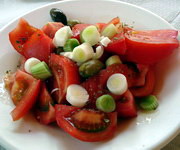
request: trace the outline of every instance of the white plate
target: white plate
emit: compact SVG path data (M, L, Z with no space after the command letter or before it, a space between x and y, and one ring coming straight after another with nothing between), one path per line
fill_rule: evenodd
M140 113L138 117L132 120L120 122L116 136L111 140L107 142L91 143L87 143L76 140L55 126L46 126L40 125L30 114L22 120L14 123L11 120L9 113L12 109L7 93L2 88L2 83L0 86L0 143L8 149L29 150L98 150L116 150L120 149L125 150L137 150L158 149L168 143L171 139L177 135L180 129L180 99L180 52L176 51L172 56L159 64L157 80L158 85L155 91L161 89L161 91L158 95L160 105L157 111L148 114ZM137 29L171 29L173 27L165 21L156 15L146 10L133 5L117 1L84 0L68 1L67 0L50 4L34 10L23 16L31 24L37 27L41 27L49 21L50 21L49 10L54 7L62 9L69 18L78 19L84 22L91 23L102 22L106 22L114 17L118 16L125 22L132 25ZM16 25L19 19L16 19L3 28L0 32L0 78L1 80L6 70L12 70L16 68L18 55L13 49L8 39L8 34ZM159 86L162 84L163 82L163 86Z

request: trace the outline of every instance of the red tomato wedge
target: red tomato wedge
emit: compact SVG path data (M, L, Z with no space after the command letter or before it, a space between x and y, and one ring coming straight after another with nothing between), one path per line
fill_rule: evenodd
M131 93L136 97L141 97L150 95L153 91L155 86L155 77L154 70L152 69L150 69L147 74L146 77L145 85L143 86L130 88Z
M125 54L126 50L126 46L125 39L123 33L119 33L115 35L111 40L111 41L107 46L106 48L105 46L105 51L106 51L120 55L121 55Z
M174 49L178 48L179 44L178 40L177 39L178 31L174 30L157 30L141 31L131 30L133 31L129 31L125 34L127 50L125 58L129 61L131 61L137 63L148 64L152 64L156 63L162 59L170 55L174 50Z
M82 31L87 27L91 25L92 24L75 24L77 25L73 26L72 30L73 34L73 37L71 38L77 38L75 39L80 40L80 35L81 31Z
M109 93L106 89L106 85L108 78L112 75L116 73L121 73L125 75L127 79L128 83L128 87L141 86L145 84L145 77L148 70L147 66L143 65L139 65L139 72L135 72L134 69L133 69L127 65L123 64L114 64L112 65L111 65L105 69L100 71L99 74L96 75L88 79L84 82L81 85L88 91L89 97L89 103L88 107L90 107L94 108L95 106L95 102L98 97L106 93L110 94ZM120 98L118 97L120 96L113 96L113 93L112 96L116 99Z
M123 98L116 103L116 110L118 114L118 117L125 117L123 118L132 117L136 117L137 115L137 111L134 98L132 94L128 89L123 96Z
M23 46L23 53L24 51L23 55L27 58L35 57L36 58L42 61L45 61L47 64L49 59L50 54L53 50L53 48L52 39L51 39L44 33L40 30L38 31L36 31Z
M62 23L58 22L48 22L47 24L43 26L42 30L46 35L52 39L53 39L56 32L57 31L64 26Z
M26 115L33 106L35 103L39 92L40 86L41 81L34 78L30 75L22 71L18 70L16 73L14 82L12 86L12 88L10 92L11 97L16 106L14 110L11 113L12 117L14 121L18 120Z
M72 136L82 141L91 142L96 142L105 140L109 139L113 137L115 133L117 125L117 114L116 112L110 113L107 114L110 120L110 123L108 127L104 130L97 132L86 132L78 129L70 123L67 118L70 117L73 112L78 110L79 108L71 106L61 105L56 105L55 107L56 113L56 117L57 123L61 128Z
M68 86L72 84L79 84L79 73L77 65L72 61L66 57L60 55L52 54L51 53L50 60L50 67L54 76L54 88L58 88L58 91L54 92L56 96L55 97L56 101L59 103L63 103L65 100L66 91Z
M41 89L39 95L40 93L38 100L37 99L36 113L36 117L39 122L43 124L48 124L54 122L55 122L55 109L53 105L53 101L48 91L47 90L46 85L44 83L41 85Z
M9 39L12 45L17 51L18 52L23 55L23 44L30 38L32 34L38 30L39 29L37 29L34 27L28 24L28 22L22 18L21 18L16 28L12 30L9 34Z

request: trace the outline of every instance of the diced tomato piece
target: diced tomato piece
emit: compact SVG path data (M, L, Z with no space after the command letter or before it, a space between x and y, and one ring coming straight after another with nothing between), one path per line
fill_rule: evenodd
M115 133L117 125L117 114L116 112L110 113L107 114L110 120L110 122L109 126L105 129L101 131L97 132L86 132L79 129L78 129L69 122L71 121L68 121L68 117L74 112L78 110L79 108L71 106L61 105L56 105L55 107L56 113L56 117L57 123L61 128L72 136L82 141L91 142L96 142L105 140L109 139L113 137Z
M141 97L150 95L153 91L155 86L155 77L154 70L152 69L150 69L147 74L145 80L145 85L143 86L130 88L130 90L135 97Z
M58 103L63 103L65 100L66 91L68 86L72 84L79 84L79 73L77 65L72 61L66 57L60 55L52 54L51 53L50 60L50 65L52 72L54 76L54 88L57 88L58 86L58 91L54 92L56 96L55 98Z
M32 108L35 103L39 92L40 86L41 81L34 78L30 75L20 70L19 69L16 73L14 82L12 86L12 88L10 92L11 98L16 106L14 110L11 113L12 117L14 121L18 120L27 114L31 108Z
M106 93L110 94L109 93L106 89L106 85L108 78L112 75L116 73L121 73L125 75L127 79L128 83L128 87L140 86L145 84L145 78L148 68L145 67L145 65L143 70L141 64L139 68L142 69L137 71L139 72L135 72L133 68L129 67L128 65L122 64L114 64L112 65L111 65L105 69L100 71L99 74L96 75L88 79L84 82L81 85L88 91L89 97L89 103L86 107L95 108L95 103L97 98L102 95ZM117 99L121 98L119 96L115 96L111 95L116 99Z
M77 38L75 39L80 40L80 35L81 31L82 31L87 27L91 25L92 24L75 24L77 25L73 26L72 30L73 34L73 37L71 38Z
M105 23L96 23L95 25L98 29L99 32L101 32L104 27L104 26L108 25Z
M128 32L125 35L127 49L126 56L126 60L131 61L137 63L148 64L152 64L156 63L162 59L170 55L174 50L174 49L178 48L179 44L178 40L177 39L178 31L174 30L158 30L140 31L133 30Z
M136 117L137 115L137 111L134 98L132 94L128 89L123 96L123 98L116 103L116 110L118 114L118 117L125 117L123 118L132 117Z
M54 103L48 91L47 90L46 85L43 83L41 86L40 94L38 100L37 99L36 113L36 117L39 122L43 124L48 124L54 122L55 122L56 118L55 120L55 109L53 105Z
M23 55L23 44L30 38L32 34L38 30L39 29L37 29L34 27L28 24L28 22L22 18L21 18L16 28L12 30L9 34L9 39L12 45L17 51L18 52Z
M108 26L110 24L112 24L116 25L120 23L120 21L119 17L116 17L114 18L108 22Z
M106 48L105 46L105 51L106 51L120 55L126 54L125 53L127 48L126 47L125 39L123 33L119 33L115 35L111 40L111 41L107 46Z
M47 24L43 26L42 31L48 36L52 39L53 39L55 34L58 30L64 26L62 23L58 22L48 22Z
M35 57L36 58L42 61L45 61L47 64L49 59L50 54L53 50L52 39L51 39L41 31L40 30L36 32L35 32L24 45L23 48L24 55L23 53L23 55L27 58Z

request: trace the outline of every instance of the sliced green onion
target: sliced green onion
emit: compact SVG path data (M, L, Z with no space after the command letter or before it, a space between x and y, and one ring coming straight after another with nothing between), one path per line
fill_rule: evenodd
M79 41L77 39L73 38L72 39L68 39L65 44L63 48L64 51L67 52L72 52L74 48L80 45Z
M102 35L111 39L116 33L117 35L117 29L115 25L114 24L110 24L106 27L105 27L101 34Z
M75 47L72 53L72 60L74 60L76 62L81 63L86 61L90 59L94 56L94 51L90 44L88 43L84 43L80 45L76 47Z
M150 95L145 97L144 97L140 99L140 101L139 106L144 110L154 110L158 107L158 103L157 99L154 95Z
M112 96L108 95L103 95L99 97L96 101L96 107L100 110L104 112L111 112L115 110L116 106L115 100L114 100Z
M106 66L109 66L113 64L122 64L122 61L121 61L119 56L118 55L114 55L110 57L106 60Z
M43 79L42 80L51 77L49 76L53 76L52 75L47 64L45 62L41 62L35 65L31 68L31 72L33 76L39 79Z
M98 31L96 26L92 25L87 27L81 32L80 38L82 43L85 42L89 43L92 47L94 45L97 44L100 40L100 35L99 31Z
M68 20L68 26L72 27L76 25L76 24L80 24L80 21L76 20Z

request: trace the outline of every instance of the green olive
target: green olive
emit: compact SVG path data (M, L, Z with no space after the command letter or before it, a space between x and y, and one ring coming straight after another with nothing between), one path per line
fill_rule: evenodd
M71 28L77 24L79 24L81 23L77 20L68 20L67 25L71 27Z
M97 60L90 60L82 64L81 65L79 68L79 72L81 76L86 78L89 77L90 77L96 74L102 69L104 68L104 65L101 61Z
M67 20L66 16L60 9L56 8L52 8L50 11L50 15L53 21L58 22L60 22L64 24L65 25L67 25Z

